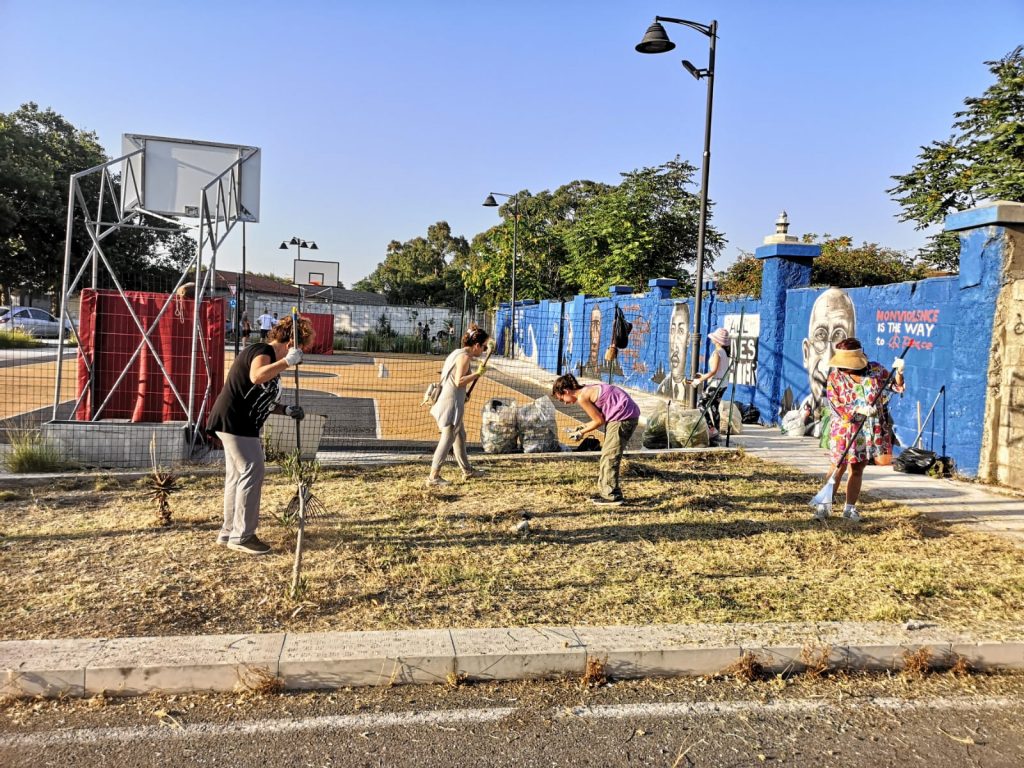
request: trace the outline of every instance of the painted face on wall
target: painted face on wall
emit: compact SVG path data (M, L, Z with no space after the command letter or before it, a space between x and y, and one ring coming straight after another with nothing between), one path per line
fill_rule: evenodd
M814 303L809 320L808 335L803 344L803 356L804 366L807 372L812 396L816 405L821 402L825 391L829 361L833 355L835 344L842 340L856 335L854 303L844 291L837 288L830 288L821 294Z
M670 370L672 381L681 382L686 378L685 361L690 338L690 312L689 305L684 303L676 303L673 308L670 319L668 340L669 350Z
M601 332L601 310L597 307L593 307L590 318L590 352L588 364L595 367L598 364Z

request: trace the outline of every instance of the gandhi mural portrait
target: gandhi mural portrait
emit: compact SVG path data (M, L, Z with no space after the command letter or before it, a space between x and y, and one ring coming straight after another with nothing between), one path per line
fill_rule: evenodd
M829 362L833 354L835 344L842 340L856 335L856 318L854 304L846 292L838 288L829 288L820 295L813 304L809 322L807 338L803 342L803 363L808 376L813 404L816 409L824 398Z
M662 380L657 390L657 394L676 399L684 399L688 394L689 386L687 382L686 360L690 339L690 309L688 303L675 303L670 318L668 335L669 375Z

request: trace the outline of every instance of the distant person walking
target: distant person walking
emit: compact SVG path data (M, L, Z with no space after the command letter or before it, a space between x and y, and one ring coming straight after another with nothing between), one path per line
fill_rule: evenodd
M265 459L259 431L271 413L283 414L299 421L305 416L301 406L280 404L280 374L289 367L300 364L303 356L301 348L310 344L315 336L309 319L299 320L299 345L292 347L292 319L287 317L269 333L269 343L255 342L238 355L229 372L224 386L211 411L206 429L223 443L226 469L222 527L217 538L217 543L247 554L264 555L272 550L256 536L265 468Z
M241 323L242 339L243 345L249 345L249 338L252 333L252 326L247 314L244 312Z
M276 315L271 315L268 307L261 316L257 319L259 325L261 341L266 341L269 332L274 326L276 322Z
M640 413L639 407L625 391L618 386L602 383L584 386L580 384L572 374L566 374L556 379L551 394L562 403L580 405L590 418L589 422L575 431L574 438L579 439L589 432L597 431L601 426L605 425L605 436L602 447L598 483L599 495L590 498L591 503L600 506L620 506L624 501L619 482L620 467L623 453L638 424Z
M449 483L440 476L440 469L449 452L453 452L455 459L466 479L482 475L483 471L471 467L466 449L465 408L468 385L480 378L487 369L481 361L475 372L470 372L471 361L481 356L485 351L489 333L473 325L462 338L462 347L450 353L443 364L441 377L442 387L441 394L429 412L435 419L441 434L432 462L426 485L431 486L443 486Z

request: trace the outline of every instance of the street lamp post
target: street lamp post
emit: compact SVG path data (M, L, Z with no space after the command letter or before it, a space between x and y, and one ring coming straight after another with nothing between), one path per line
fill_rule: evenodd
M296 259L301 261L301 249L306 248L312 250L318 250L317 244L313 241L307 241L294 235L288 242L284 241L280 244L279 249L287 250L291 246L296 246ZM296 285L298 292L298 303L297 307L300 312L302 308L302 285ZM293 278L295 276L293 270Z
M466 332L468 293L468 287L466 277L470 267L466 264L462 269L462 279L464 290L462 313L459 333L461 338Z
M717 20L712 20L710 25L669 17L656 16L640 43L634 47L638 52L651 54L668 52L675 48L675 44L670 41L661 22L680 24L700 32L709 38L709 61L706 69L699 69L686 59L681 62L683 66L696 80L707 79L707 93L698 236L692 340L690 374L691 380L698 375L698 361L701 344L701 309L703 286L703 272L707 223L709 173L715 58L715 50L717 34ZM690 394L690 406L695 406L696 392L694 388Z
M513 256L511 276L510 328L511 343L510 348L510 358L515 359L515 326L516 292L517 239L518 219L518 193L514 194L491 192L486 198L482 205L486 207L497 207L498 204L493 195L497 195L511 199L513 206L514 225L513 230Z

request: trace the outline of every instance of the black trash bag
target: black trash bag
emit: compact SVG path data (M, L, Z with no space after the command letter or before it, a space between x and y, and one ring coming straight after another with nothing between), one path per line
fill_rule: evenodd
M937 459L936 453L920 448L910 447L902 451L892 462L893 470L913 474L925 474L935 463Z
M633 325L627 321L624 314L617 305L615 308L612 334L613 346L619 349L623 349L628 346L629 338Z
M602 448L601 442L595 437L588 435L582 439L582 441L572 450L576 452L600 451Z
M761 416L759 409L752 404L747 405L737 404L741 411L742 423L745 424L759 424Z

